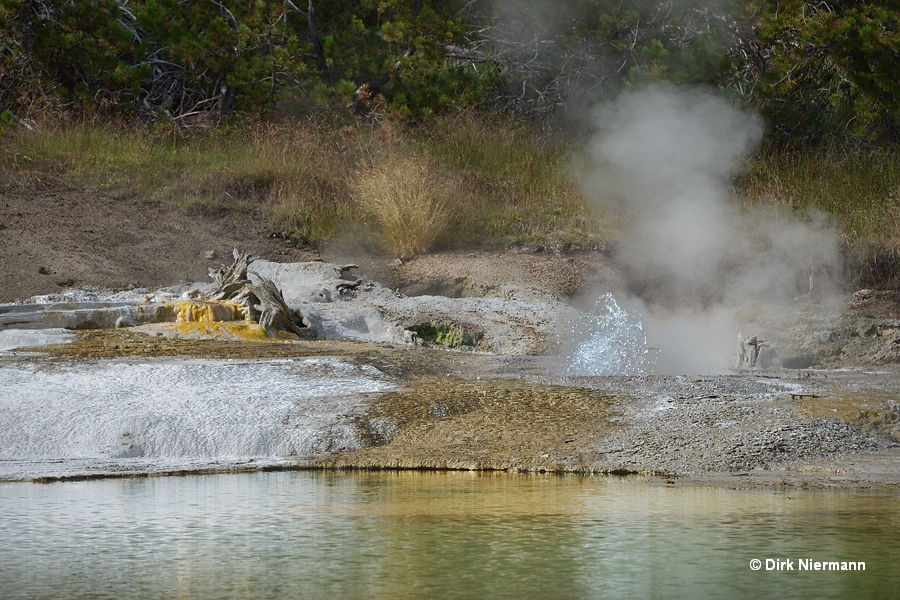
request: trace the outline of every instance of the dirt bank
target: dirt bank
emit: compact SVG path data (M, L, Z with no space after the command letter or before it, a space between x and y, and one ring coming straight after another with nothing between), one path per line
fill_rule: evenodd
M450 296L483 295L503 284L537 287L565 297L616 276L613 264L601 254L593 252L570 253L539 246L500 252L450 252L414 258L402 264L393 257L353 243L350 235L327 247L314 250L267 230L249 207L248 212L219 215L188 215L181 209L156 202L139 202L125 192L75 188L49 182L37 182L25 187L0 180L0 291L0 303L39 295L56 293L69 288L101 287L116 290L160 287L207 280L207 270L228 259L236 245L260 258L277 262L325 261L358 264L366 276L409 296L427 293Z
M126 193L68 187L61 184L36 182L26 187L0 181L0 259L4 266L0 271L0 303L36 295L56 293L67 288L94 286L118 290L136 287L154 288L206 279L208 266L218 266L221 257L229 257L233 246L251 247L259 252L286 260L303 260L308 254L283 240L269 237L260 230L249 215L231 215L227 217L190 216L178 209L157 203L136 201ZM215 251L219 258L207 259L206 252Z

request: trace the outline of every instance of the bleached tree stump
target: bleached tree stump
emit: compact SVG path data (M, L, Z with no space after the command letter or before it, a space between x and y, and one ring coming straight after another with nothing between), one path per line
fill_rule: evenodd
M209 274L219 286L211 299L231 301L246 307L249 318L264 326L267 331L288 331L304 337L308 335L309 321L301 314L288 307L280 291L273 281L261 277L258 285L252 283L248 276L248 269L254 258L249 252L242 252L236 248L233 251L233 263L229 266L224 265L217 269L209 269Z

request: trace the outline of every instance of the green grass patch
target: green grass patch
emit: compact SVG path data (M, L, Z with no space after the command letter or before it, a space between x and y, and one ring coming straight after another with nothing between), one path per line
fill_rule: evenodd
M440 322L425 322L406 328L416 333L421 340L429 344L435 345L450 349L461 347L470 347L474 348L478 346L480 341L477 337L455 324Z

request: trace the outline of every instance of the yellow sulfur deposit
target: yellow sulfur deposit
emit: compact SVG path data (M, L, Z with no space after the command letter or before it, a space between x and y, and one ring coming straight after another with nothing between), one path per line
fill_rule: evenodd
M229 301L202 299L180 300L157 306L155 310L155 325L143 326L154 330L157 335L165 335L188 339L220 339L260 341L296 340L297 336L292 333L277 331L270 331L248 318L246 306Z
M247 319L246 307L230 301L206 300L180 300L166 305L167 309L174 318L175 323L208 323L228 321L238 321Z
M168 332L176 337L187 339L205 339L238 340L268 342L286 340L296 340L297 336L291 333L279 331L275 332L269 332L261 325L243 322L233 322L175 322L174 329Z

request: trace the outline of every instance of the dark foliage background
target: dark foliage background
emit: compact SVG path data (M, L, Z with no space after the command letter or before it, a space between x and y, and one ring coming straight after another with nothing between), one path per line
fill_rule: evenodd
M517 0L0 0L0 107L5 119L24 119L46 110L137 116L152 122L166 120L181 130L213 126L231 114L259 115L271 110L300 112L320 108L352 111L358 118L378 120L390 117L412 120L462 107L523 113L540 119L553 115L576 117L584 107L627 89L649 84L709 86L766 114L776 139L812 142L851 140L864 146L897 142L900 135L900 12L890 0L824 2L740 0L570 0L563 2Z

